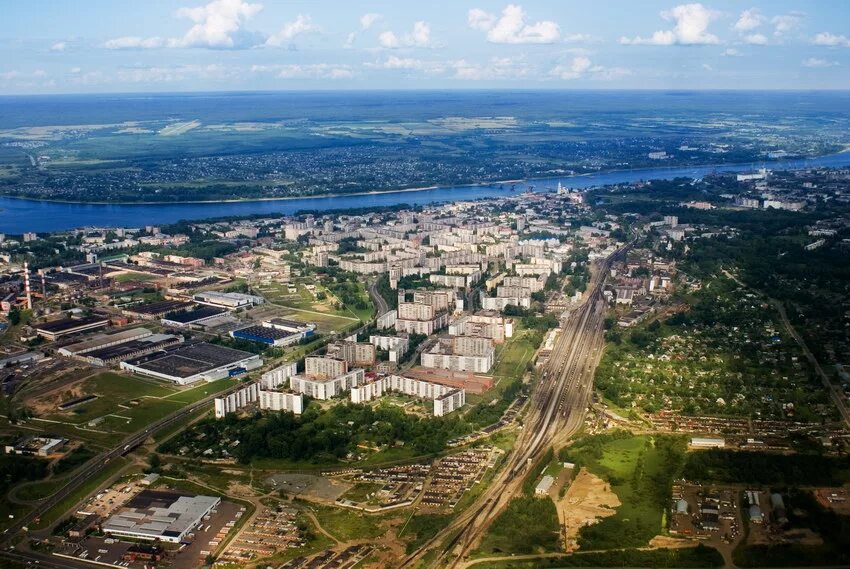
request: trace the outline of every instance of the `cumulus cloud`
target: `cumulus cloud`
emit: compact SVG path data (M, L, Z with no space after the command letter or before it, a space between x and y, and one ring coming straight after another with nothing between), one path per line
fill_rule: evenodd
M277 77L285 79L345 79L353 77L354 73L350 66L339 64L317 63L319 64L293 64L271 65L255 65L251 67L251 71L255 73L272 73Z
M547 44L557 42L560 38L560 28L558 24L552 21L545 20L536 22L531 24L526 22L526 13L520 5L509 4L502 11L501 15L497 16L477 8L468 11L468 25L473 29L486 32L487 40L492 43L509 44Z
M313 24L310 16L299 14L295 20L284 25L279 32L268 37L265 43L266 46L277 47L288 44L297 36L320 31L319 27Z
M361 16L359 20L362 30L367 30L373 26L376 23L384 17L378 13L366 13Z
M840 65L835 61L830 61L818 58L813 57L805 60L801 63L804 67L813 68L823 68L835 66Z
M549 75L555 78L563 80L574 80L586 77L599 80L612 80L632 74L629 70L619 67L607 67L593 64L589 57L582 55L573 58L569 64L563 64L555 66L550 70Z
M153 49L162 47L166 44L162 38L158 37L143 38L135 36L125 36L108 40L102 46L108 49Z
M165 46L174 48L197 47L224 49L243 47L250 47L258 43L256 35L244 30L244 24L262 9L262 4L247 2L243 0L214 0L202 6L180 8L176 13L178 17L190 20L193 24L182 37L165 40L159 37L146 37L126 36L108 40L103 46L109 49L153 49Z
M821 46L836 47L850 47L850 38L843 35L839 35L828 32L822 32L815 35L812 41L813 44Z
M733 27L736 31L743 32L747 32L759 27L765 23L766 19L756 7L742 11Z
M421 21L414 22L412 32L400 36L392 31L385 31L378 35L379 44L383 47L389 49L393 49L405 47L432 47L430 34L431 34L430 26L427 22Z
M484 63L478 63L470 62L464 59L454 61L449 64L454 72L453 76L455 79L471 81L523 79L531 73L529 67L522 58L501 58L495 57Z
M404 57L399 57L395 55L389 55L386 59L373 62L368 62L364 63L365 67L374 69L420 71L430 75L438 74L444 72L446 68L446 64L438 61L429 61L416 58Z
M800 12L792 12L790 13L776 16L771 19L771 23L774 27L774 34L780 36L789 33L798 27L804 16L804 14Z
M66 50L68 46L67 42L61 41L57 42L56 42L51 46L50 51L57 52L61 52Z
M722 52L721 55L727 57L738 57L742 56L741 52L738 49L734 48L728 48Z
M768 45L768 38L764 34L758 33L754 34L750 34L744 37L744 41L748 44L753 45Z
M662 11L660 15L664 19L675 23L672 30L658 30L650 37L646 38L638 36L632 38L620 37L620 43L626 45L703 45L720 43L718 37L708 32L709 25L719 17L718 13L698 3L679 5L670 10Z

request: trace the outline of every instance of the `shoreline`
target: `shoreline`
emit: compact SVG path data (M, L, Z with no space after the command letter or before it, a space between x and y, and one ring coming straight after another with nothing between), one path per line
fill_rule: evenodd
M158 201L93 201L50 199L0 194L0 198L16 199L24 201L76 205L120 206L183 205L274 202L280 201L330 199L352 196L364 196L388 194L396 194L440 190L494 186L506 184L531 184L538 182L584 178L593 176L627 172L658 171L692 168L717 168L754 167L760 164L766 166L795 160L806 161L841 155L850 152L850 145L832 154L756 162L733 162L633 168L620 168L577 174L494 181L490 182L485 181L450 185L438 185L410 188L364 191L345 193L333 193L318 195L272 197L252 197L218 200Z

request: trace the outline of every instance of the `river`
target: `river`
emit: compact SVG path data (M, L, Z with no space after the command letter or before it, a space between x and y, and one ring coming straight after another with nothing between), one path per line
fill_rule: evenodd
M105 227L133 227L171 223L181 220L196 220L226 216L260 214L292 214L301 210L329 211L339 209L390 206L402 203L414 205L515 195L533 186L534 191L553 191L559 181L566 187L582 188L652 179L670 179L678 177L698 178L718 171L744 171L756 169L764 165L773 170L792 169L821 166L850 166L850 151L811 159L787 160L748 164L724 164L688 167L662 167L649 169L603 172L590 175L537 179L511 184L494 184L445 187L415 191L379 192L362 195L350 195L280 200L249 200L233 202L155 204L92 204L53 202L0 197L0 233L17 234L30 231L39 232L50 232L88 226Z

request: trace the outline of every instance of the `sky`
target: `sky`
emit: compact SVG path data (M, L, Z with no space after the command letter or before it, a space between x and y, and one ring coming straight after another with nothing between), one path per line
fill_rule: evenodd
M850 89L850 2L843 0L784 0L677 2L658 0L535 0L499 1L457 0L397 1L309 0L0 0L0 95L76 93L346 89Z

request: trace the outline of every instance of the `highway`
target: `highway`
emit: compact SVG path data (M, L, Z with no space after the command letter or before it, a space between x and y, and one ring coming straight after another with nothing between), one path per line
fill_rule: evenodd
M566 440L581 427L592 390L593 373L604 345L603 326L606 304L602 295L604 282L613 262L627 250L627 245L599 263L588 286L584 301L561 323L562 331L532 396L524 426L505 465L475 503L462 513L445 528L401 561L399 568L416 566L427 553L447 540L437 559L428 561L433 566L457 567L478 542L492 522L521 490L527 469L542 456L555 440Z
M184 420L195 411L211 403L214 398L226 395L241 387L241 384L237 384L224 391L210 395L154 422L143 431L138 432L124 439L111 449L103 452L92 459L74 474L62 488L39 504L29 513L17 520L4 534L1 542L6 542L18 532L29 525L76 490L84 482L97 474L110 460L127 454L142 444L147 438L164 429Z

